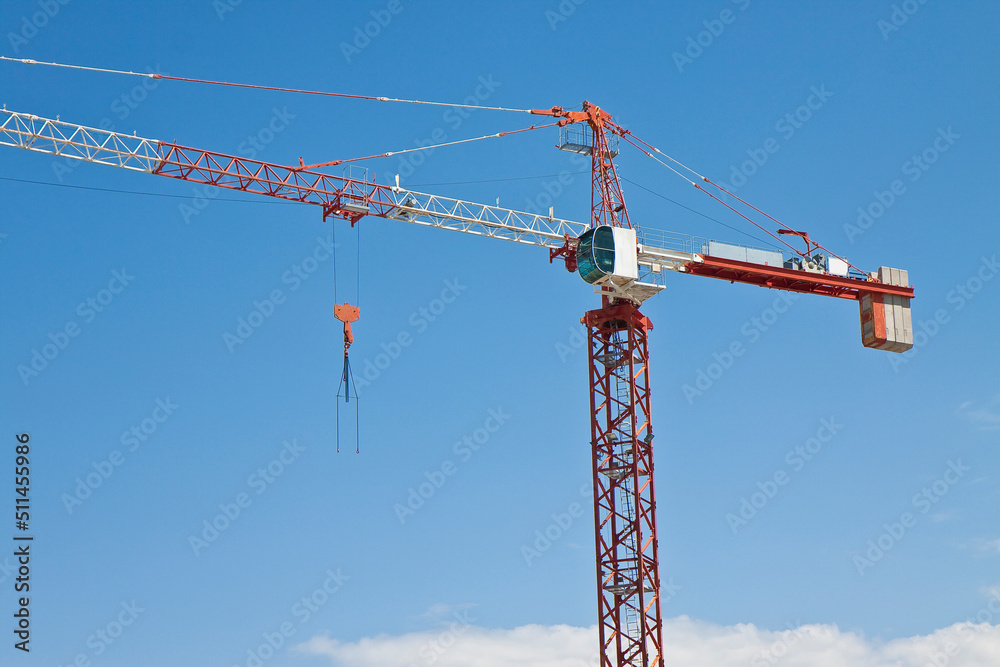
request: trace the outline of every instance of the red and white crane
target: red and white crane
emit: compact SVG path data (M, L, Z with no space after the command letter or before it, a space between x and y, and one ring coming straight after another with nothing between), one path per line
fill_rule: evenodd
M639 310L641 303L661 290L666 272L709 277L779 289L859 300L863 345L899 353L913 346L909 302L914 293L905 271L883 267L873 274L862 273L800 232L782 226L778 233L803 238L806 249L786 259L782 253L674 235L669 242L631 224L613 159L617 152L614 139L626 141L669 168L672 159L619 126L600 108L585 101L580 112L554 107L529 113L553 117L561 128L583 130L565 134L560 147L592 156L592 218L582 223L418 192L406 188L322 173L317 166L286 166L68 123L4 109L0 112L0 145L321 206L323 219L340 218L353 224L366 215L548 248L550 262L559 257L601 295L601 307L586 313L581 321L588 328L592 460L600 648L603 667L664 665L658 565L648 362L650 321ZM752 222L728 201L735 200L773 221L778 222L704 177L690 183ZM358 312L340 305L336 316L345 322L345 351L353 339L349 327Z

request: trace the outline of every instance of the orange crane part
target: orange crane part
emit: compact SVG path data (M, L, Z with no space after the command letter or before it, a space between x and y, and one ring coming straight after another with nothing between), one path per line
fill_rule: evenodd
M342 304L334 304L334 317L343 323L344 343L344 360L341 378L337 393L337 398L341 398L341 389L343 389L343 396L345 404L350 402L352 387L354 392L355 404L355 414L356 422L359 422L359 413L357 389L354 382L349 359L349 349L354 340L351 324L359 319L359 307L352 306L346 302ZM336 401L336 438L337 442L336 451L340 452L340 402ZM359 453L360 434L359 431L356 435L356 453Z
M345 358L348 354L348 350L354 340L351 324L359 319L359 308L352 306L345 302L344 304L335 304L334 309L335 318L343 323L344 337L344 350Z

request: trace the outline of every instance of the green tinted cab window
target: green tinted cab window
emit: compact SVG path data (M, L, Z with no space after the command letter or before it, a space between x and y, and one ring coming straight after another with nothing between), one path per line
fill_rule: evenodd
M601 226L587 231L580 237L577 248L578 272L587 283L593 283L603 277L612 273L614 268L615 256L613 232L611 226Z

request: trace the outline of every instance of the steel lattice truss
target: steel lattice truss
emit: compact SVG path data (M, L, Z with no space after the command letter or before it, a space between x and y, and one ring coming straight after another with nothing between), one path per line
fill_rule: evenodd
M160 159L160 142L156 141L58 121L27 114L8 111L4 108L0 113L5 115L0 130L0 144L16 147L47 154L76 159L138 171L151 172Z
M568 237L574 241L589 228L589 224L429 194L367 181L275 164L43 118L4 109L0 113L0 144L57 156L140 171L182 180L322 206L324 217L340 217L355 222L366 215L370 215L553 249L565 246ZM640 255L640 262L647 270L684 271L687 264L701 260L695 253L647 247Z
M596 129L593 131L592 152L592 226L606 225L632 227L625 204L616 168L612 159L613 155L608 142L608 136L604 131ZM599 122L610 120L610 116L604 112L595 110L593 114Z
M663 667L659 574L656 537L647 335L653 324L631 304L621 304L590 312L582 319L589 332L593 465L600 639L603 650L603 666Z
M171 177L183 180L322 206L324 217L339 217L355 222L366 215L370 215L558 250L570 246L589 228L589 224L418 192L403 188L280 165L49 119L4 109L0 111L0 144L52 155ZM857 299L865 293L913 297L912 288L720 259L701 254L690 241L684 251L643 244L638 253L641 281L662 282L663 271L675 271L787 290ZM606 223L627 225L627 212L621 208L621 193L611 165L597 158L611 150L602 142L595 154L595 190L602 198L597 208ZM630 291L630 297L640 300L656 292Z
M564 244L567 235L575 239L588 229L587 224L428 194L366 181L267 163L236 156L47 119L36 116L4 110L0 113L0 144L58 156L135 170L219 187L323 206L324 217L337 216L354 222L367 214L549 248L557 248Z

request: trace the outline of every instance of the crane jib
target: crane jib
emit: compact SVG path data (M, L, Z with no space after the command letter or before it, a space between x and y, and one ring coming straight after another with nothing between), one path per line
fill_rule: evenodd
M593 228L588 224L547 216L428 194L368 181L276 164L5 110L0 112L0 144L32 151L138 171L235 190L321 206L324 218L338 217L354 223L368 215L548 248L551 258L560 257L575 269L577 241ZM793 268L774 266L713 255L709 250L728 246L713 242L703 245L687 240L680 251L644 241L643 229L638 242L617 239L617 263L633 267L625 271L618 268L601 278L591 275L595 289L606 296L640 303L663 289L662 273L673 271L784 290L859 300L871 295L861 313L864 345L897 352L913 334L909 322L909 301L915 293L907 283L876 275L857 277L817 269L806 258ZM885 321L902 328L896 338L885 329Z

